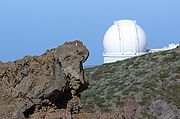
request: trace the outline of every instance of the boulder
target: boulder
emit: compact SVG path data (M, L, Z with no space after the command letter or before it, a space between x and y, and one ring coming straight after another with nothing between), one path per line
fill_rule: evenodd
M80 95L79 93L87 87L88 83L84 76L83 64L89 56L89 52L82 42L78 41L71 42L67 42L60 46L54 49L49 50L41 56L27 56L22 59L16 61L4 63L2 61L0 64L0 103L1 105L0 110L0 114L3 119L14 119L33 118L33 117L37 118L37 115L43 116L38 118L44 118L48 119L48 115L52 116L52 118L62 118L58 117L57 113L64 115L65 114L67 118L71 118L71 114L78 113L81 107L80 101L79 99Z

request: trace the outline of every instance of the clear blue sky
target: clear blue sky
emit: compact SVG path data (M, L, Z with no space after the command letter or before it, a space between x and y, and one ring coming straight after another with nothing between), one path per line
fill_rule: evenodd
M90 52L90 56L88 60L84 65L88 65L103 64L103 55L102 57L103 48L102 44L105 31L112 25L114 20L125 19L130 19L137 20L137 23L145 30L148 40L148 48L159 48L165 46L171 42L180 43L180 0L0 0L0 61L12 61L21 58L26 55L39 55L43 53L48 49L54 48L62 44L67 41L77 40L81 40L86 45Z

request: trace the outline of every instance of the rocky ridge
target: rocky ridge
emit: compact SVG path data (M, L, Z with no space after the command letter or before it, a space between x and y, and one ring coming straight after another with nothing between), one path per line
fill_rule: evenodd
M72 119L72 114L79 113L80 109L82 106L80 100L80 92L84 90L87 87L88 83L84 76L83 64L88 57L89 53L81 41L65 42L63 45L51 50L49 50L41 56L27 56L22 59L16 61L4 63L2 61L0 64L0 111L0 115L1 119L22 119L26 118L33 119L38 119L42 118L47 119Z

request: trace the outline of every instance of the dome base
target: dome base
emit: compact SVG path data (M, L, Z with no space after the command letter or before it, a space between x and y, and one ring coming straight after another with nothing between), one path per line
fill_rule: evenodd
M103 54L104 58L104 63L109 63L113 62L120 61L134 57L139 56L147 53L145 52L140 52L142 53L130 54L123 54L125 55L121 54L117 55L118 54L114 55L116 54Z

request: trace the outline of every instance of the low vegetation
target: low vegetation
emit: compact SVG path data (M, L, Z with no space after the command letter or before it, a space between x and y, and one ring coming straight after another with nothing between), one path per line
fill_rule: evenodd
M180 48L177 49L166 51L155 53L151 53L138 57L132 58L127 60L115 62L116 63L103 64L103 65L85 69L86 76L90 83L88 89L81 93L81 99L84 106L82 107L88 112L94 112L96 113L107 112L119 107L123 106L126 99L131 98L135 99L138 104L139 104L147 110L149 110L149 105L150 107L152 101L162 100L173 106L180 110L180 52ZM144 112L146 118L153 116L148 112Z

